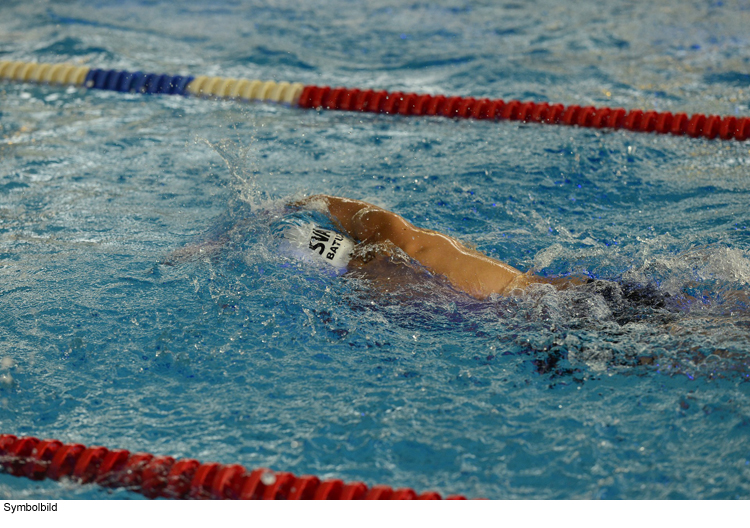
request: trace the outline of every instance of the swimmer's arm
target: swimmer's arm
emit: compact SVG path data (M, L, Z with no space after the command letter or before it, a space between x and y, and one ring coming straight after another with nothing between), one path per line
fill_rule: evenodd
M394 244L433 273L444 275L457 288L477 298L485 298L494 293L506 294L516 288L523 288L529 283L529 277L518 270L500 261L491 258L475 250L468 248L456 239L436 231L416 227L397 214L378 208L364 208L353 217L354 227L358 238L366 242L374 243L388 240Z
M318 209L332 217L347 234L354 239L361 240L356 234L355 226L353 218L358 213L364 209L369 208L382 209L370 204L362 201L339 197L324 195L314 195L290 204L299 207L309 207L313 209Z
M523 288L531 282L537 282L537 279L506 264L467 247L457 240L441 233L416 227L399 215L366 202L324 195L317 195L304 200L304 204L325 203L330 214L350 236L363 243L378 243L389 241L434 273L444 275L457 288L477 298L485 298L493 293L506 294L516 288Z

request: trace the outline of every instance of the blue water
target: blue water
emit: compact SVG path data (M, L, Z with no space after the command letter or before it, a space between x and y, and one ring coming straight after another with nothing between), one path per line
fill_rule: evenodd
M0 431L211 461L488 498L750 498L750 329L749 144L563 127L308 111L284 107L5 83L0 92ZM409 91L750 116L748 65L750 2L670 2L626 4L614 1L495 3L276 2L26 1L0 5L0 59L80 63L96 67L196 75L206 74ZM535 289L522 297L475 302L409 263L400 264L401 285L386 293L372 277L337 276L278 255L272 234L289 200L320 192L363 199L399 212L418 225L448 233L513 266L548 276L578 275L649 286L668 300L666 307L637 307L618 323L617 307L590 290ZM2 498L139 498L134 493L0 475ZM202 244L205 253L165 265L178 252Z

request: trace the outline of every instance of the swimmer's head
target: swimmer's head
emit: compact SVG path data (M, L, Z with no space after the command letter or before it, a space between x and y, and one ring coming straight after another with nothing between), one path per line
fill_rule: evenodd
M293 225L283 231L282 249L287 251L293 256L302 260L314 262L323 262L340 270L345 270L351 258L351 253L355 245L354 241L342 234L310 223L299 225Z

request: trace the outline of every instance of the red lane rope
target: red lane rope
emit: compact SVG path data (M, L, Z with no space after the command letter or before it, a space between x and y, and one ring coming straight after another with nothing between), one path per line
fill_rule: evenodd
M57 440L40 440L34 437L17 437L13 435L0 435L0 466L9 474L35 480L68 478L83 483L94 483L108 487L122 487L142 494L149 498L194 499L313 500L442 500L438 492L425 492L420 494L409 488L393 489L389 486L381 485L370 487L361 482L346 483L337 479L321 480L315 476L299 476L286 472L278 472L263 468L250 471L237 464L202 463L192 459L175 459L170 457L99 447L87 447L81 444L64 444ZM463 495L453 495L445 500L466 500Z
M450 118L495 119L597 128L625 129L636 132L649 132L715 139L746 141L750 136L750 117L741 117L695 114L689 117L684 113L659 112L616 108L572 105L511 101L427 95L423 94L353 89L308 85L303 88L298 104L301 108L307 108L421 116L441 116Z

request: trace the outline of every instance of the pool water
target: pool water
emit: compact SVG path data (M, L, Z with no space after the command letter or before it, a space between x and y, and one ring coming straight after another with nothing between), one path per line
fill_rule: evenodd
M4 83L0 96L0 432L366 482L487 498L749 498L750 494L750 316L747 297L750 278L750 143L529 124L311 111L278 106ZM198 75L203 74L457 95L750 116L748 2L547 2L511 3L262 2L58 1L5 1L0 9L0 60L82 63L94 67ZM417 225L448 233L513 266L545 275L605 279L626 285L618 294L587 286L559 292L540 286L519 297L473 300L407 261L396 265L400 283L387 291L373 277L333 273L280 255L273 233L289 212L284 204L313 192L367 200L398 212ZM133 492L0 476L0 497L81 499L140 498ZM616 298L630 285L664 302L646 304Z

